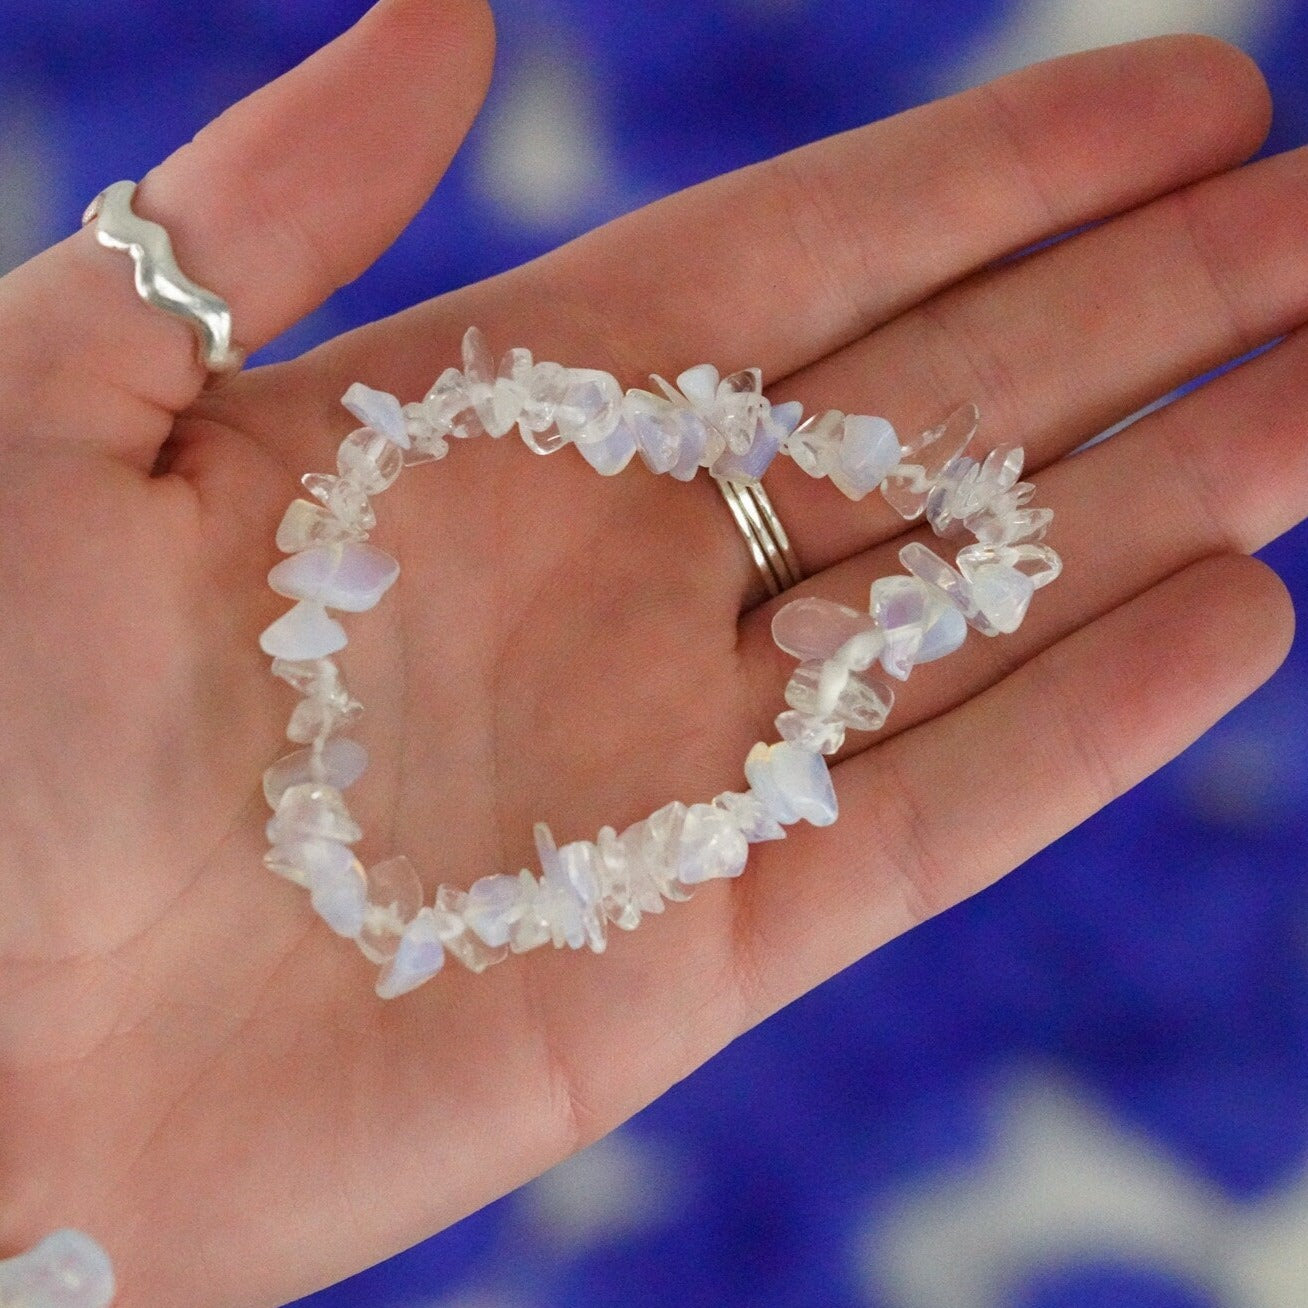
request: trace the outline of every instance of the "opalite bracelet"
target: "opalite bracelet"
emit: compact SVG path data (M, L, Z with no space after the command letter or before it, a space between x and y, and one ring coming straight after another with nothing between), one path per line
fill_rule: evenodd
M966 454L980 418L974 405L963 405L938 426L902 444L887 419L830 410L803 420L799 403L769 404L757 368L723 377L708 363L684 371L673 385L655 375L656 390L626 390L609 373L534 361L527 349L511 349L496 367L477 328L464 336L461 369L448 368L418 404L355 383L342 400L363 426L341 441L336 474L308 473L301 481L313 497L292 502L277 531L276 544L288 556L268 574L272 590L297 602L259 637L274 672L301 693L286 732L301 748L275 762L263 776L269 806L267 867L308 890L315 911L382 969L375 989L385 999L413 989L441 970L447 952L474 971L541 945L604 950L608 923L627 930L704 882L742 873L751 843L782 838L787 824L834 822L838 808L825 756L840 749L847 730L874 731L884 723L894 701L891 687L873 668L903 681L913 667L959 649L969 627L989 636L1016 630L1035 591L1059 575L1060 558L1042 541L1053 512L1028 506L1034 487L1021 481L1022 449L1002 446L977 459ZM756 481L780 452L856 501L875 489L908 521L924 516L938 537L971 534L952 565L919 541L898 552L909 573L875 581L865 613L814 596L795 599L776 612L771 629L778 646L801 661L784 691L788 708L775 719L781 740L753 745L744 763L746 790L723 792L707 803L670 803L620 833L605 826L595 840L557 845L544 822L534 828L542 872L486 875L465 890L442 884L428 905L417 872L402 854L365 867L350 848L363 837L342 797L368 764L363 746L341 733L361 713L331 656L347 645L346 631L327 611L360 612L372 608L398 577L398 562L365 541L376 520L371 503L409 465L444 458L452 440L503 436L516 428L529 449L547 455L571 443L600 474L617 475L638 452L651 471L688 481L700 468L735 484Z

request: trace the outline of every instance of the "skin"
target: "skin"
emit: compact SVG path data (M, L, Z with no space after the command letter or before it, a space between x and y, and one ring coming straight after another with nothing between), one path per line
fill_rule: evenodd
M64 1223L95 1232L117 1262L121 1305L276 1305L357 1270L455 1221L614 1127L754 1023L898 933L990 883L1169 759L1273 673L1291 641L1292 609L1275 575L1246 556L1308 513L1306 158L1300 151L1243 167L1268 127L1268 94L1246 57L1208 38L1163 38L1060 60L719 179L630 215L535 262L203 393L188 329L135 299L124 262L81 231L0 281L0 668L0 1252L14 1252ZM312 915L301 891L263 871L261 769L281 753L293 692L270 677L256 635L287 606L264 585L280 512L353 424L336 401L354 378L414 399L451 360L468 322L539 357L614 370L627 385L701 361L762 367L773 399L885 414L909 432L968 397L982 406L984 441L1021 440L1067 568L1014 637L981 639L907 683L885 732L855 738L834 770L841 820L753 850L747 873L612 939L605 957L545 950L473 977L452 962L434 983L392 1004L374 998L371 967ZM570 451L542 460L514 440L478 441L405 478L381 499L375 541L402 560L403 580L351 633L341 665L367 710L358 731L374 762L349 803L365 828L364 859L407 851L430 887L523 866L537 818L569 840L735 786L750 743L769 738L791 662L769 644L770 613L735 527L706 477L686 486L637 469L603 480ZM370 264L425 200L477 110L491 68L492 24L478 0L386 0L338 41L222 117L145 179L137 210L169 226L183 268L232 302L240 343L254 349ZM780 460L766 482L810 577L798 590L861 604L910 531L876 497L855 505ZM1280 335L1276 348L1089 452L1069 456L1081 441L1207 367ZM1093 230L1019 260L1002 257L1089 222Z

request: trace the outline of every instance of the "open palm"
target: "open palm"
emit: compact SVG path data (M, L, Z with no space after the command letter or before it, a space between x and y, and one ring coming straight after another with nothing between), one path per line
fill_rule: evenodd
M1308 160L1298 152L1238 169L1266 130L1266 91L1244 56L1209 39L1177 37L1067 58L717 180L634 214L532 263L203 394L187 328L135 300L124 263L82 232L0 281L0 516L3 616L0 626L0 1253L66 1224L92 1231L116 1259L123 1305L275 1305L358 1269L456 1220L610 1129L753 1023L920 919L988 884L1176 753L1274 670L1290 641L1291 611L1273 574L1244 557L1308 513L1307 255L1301 238ZM471 321L498 347L615 371L626 386L701 361L762 368L773 398L884 414L911 432L967 397L982 405L984 439L1024 443L1067 570L1013 638L981 639L909 682L884 733L856 739L834 771L841 821L754 849L747 873L613 939L606 955L538 950L476 977L456 967L394 1004L374 997L372 967L314 917L300 892L264 871L262 769L281 752L293 694L269 676L257 633L285 607L265 586L275 525L303 470L326 470L349 420L336 401L355 378L413 400L450 361ZM404 578L369 618L351 621L345 665L373 766L350 803L365 829L364 860L407 851L430 889L526 864L535 819L569 840L741 784L741 758L771 727L789 665L767 638L771 611L727 510L705 476L685 485L635 470L601 479L570 450L543 461L514 440L478 440L408 474L380 500L376 541L400 558ZM231 111L145 180L137 210L168 225L185 269L231 301L242 345L258 347L367 265L422 204L476 110L489 68L491 31L477 0L389 0L308 63ZM766 480L810 577L798 591L863 604L871 580L895 571L905 526L881 504L850 502L785 465ZM1278 347L1103 444L1069 457L1085 439L1209 367L1284 334ZM1003 257L1085 224L1090 230L1017 260Z

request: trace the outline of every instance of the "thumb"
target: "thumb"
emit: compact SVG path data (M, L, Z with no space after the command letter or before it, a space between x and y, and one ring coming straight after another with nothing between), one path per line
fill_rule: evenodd
M381 0L356 25L294 69L233 106L147 175L134 197L135 212L167 228L181 270L193 281L229 301L236 344L248 353L258 349L368 267L400 233L436 185L480 107L489 78L494 44L492 21L484 0ZM176 416L193 402L206 380L189 324L144 303L136 294L128 256L102 247L87 227L0 279L0 414L21 415L20 429L2 433L5 443L90 444L149 469Z

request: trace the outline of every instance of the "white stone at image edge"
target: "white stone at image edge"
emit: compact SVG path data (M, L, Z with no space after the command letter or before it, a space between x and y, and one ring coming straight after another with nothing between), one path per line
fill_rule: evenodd
M111 1303L115 1289L112 1267L106 1253L91 1237L73 1229L62 1229L52 1233L27 1252L10 1259L0 1261L0 1304L7 1308L105 1308Z

